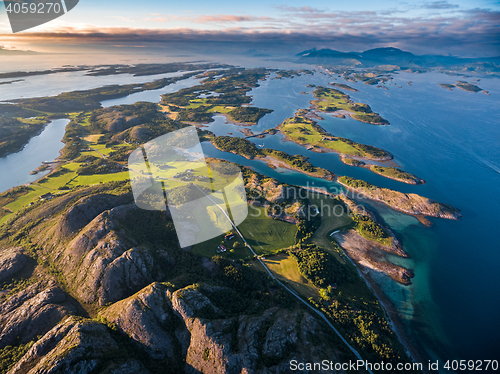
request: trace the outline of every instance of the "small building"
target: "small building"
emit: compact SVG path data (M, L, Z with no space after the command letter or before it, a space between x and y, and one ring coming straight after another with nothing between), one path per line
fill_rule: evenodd
M39 195L40 200L49 200L53 198L55 196L51 193L47 193L45 194L44 194L40 196Z

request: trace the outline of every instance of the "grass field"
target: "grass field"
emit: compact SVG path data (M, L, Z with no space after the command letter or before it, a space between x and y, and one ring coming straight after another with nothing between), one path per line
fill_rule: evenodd
M419 178L412 174L393 167L383 167L376 165L371 165L370 170L377 174L409 184L416 184L422 181Z
M297 115L296 117L285 120L279 129L289 138L298 144L305 145L319 146L340 153L353 156L364 156L364 153L353 146L343 141L342 139L334 137L330 134L320 130L317 126L314 126L314 122ZM330 138L334 140L322 140L326 137Z
M291 140L301 145L306 146L310 145L332 150L338 153L349 156L356 156L371 159L377 159L382 156L385 156L386 152L380 149L355 142L345 138L340 137L336 137L325 131L313 121L303 116L299 113L295 117L287 119L279 126L280 131Z
M272 254L280 249L289 247L294 244L297 229L294 224L272 219L266 216L264 208L249 206L249 214L245 221L238 226L238 228L257 254L262 255ZM236 249L232 252L229 251L232 247L234 242L237 241L243 244L242 240L236 235L234 239L227 241L222 240L224 235L221 235L204 242L194 245L191 250L194 253L209 257L216 255L217 246L223 242L228 251L218 255L230 258L244 260L251 259L253 256L249 249L243 246Z
M222 256L226 258L238 260L248 260L253 258L253 254L251 252L247 247L243 246L233 249L232 248L233 242L238 241L241 245L242 241L236 234L234 239L230 240L224 240L224 235L220 235L202 243L198 243L191 247L191 251L192 253L204 256L210 258L216 255ZM227 248L227 252L223 253L218 253L216 252L218 245L222 243ZM230 250L232 249L232 253Z
M272 254L277 250L288 247L294 244L297 227L293 224L289 223L267 217L264 208L250 206L248 216L243 223L239 225L239 229L245 238L255 251L256 253L264 255Z
M266 265L277 278L288 283L291 287L294 290L302 296L306 298L312 297L316 299L319 295L317 288L310 282L301 275L298 269L297 263L290 255L284 253L272 256L263 260ZM265 271L261 265L255 259L251 263L257 270Z
M71 187L91 185L102 183L105 183L113 181L120 181L129 179L129 174L127 170L123 172L105 174L83 175L79 175L67 183L67 186L71 188Z
M355 103L350 100L349 96L338 90L330 88L318 87L313 93L317 100L313 101L312 104L322 111L328 112L332 112L340 110L345 110L351 113L353 118L364 122L375 124L388 124L388 122L377 114L372 112L369 106L363 103Z
M332 244L329 235L334 231L353 224L352 220L348 215L341 203L329 196L316 193L309 197L310 201L318 207L322 215L322 222L320 227L314 235L312 240L314 244L323 248L333 255L344 264L344 259L339 254L336 249Z

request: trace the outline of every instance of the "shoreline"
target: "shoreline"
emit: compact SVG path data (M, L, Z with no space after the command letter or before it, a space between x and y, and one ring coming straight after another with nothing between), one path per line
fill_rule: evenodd
M295 168L282 161L275 158L271 156L267 155L264 157L259 156L253 157L248 157L250 156L240 154L232 151L228 151L220 148L215 144L211 141L209 142L217 149L223 152L231 153L237 155L241 156L249 160L259 160L265 162L269 167L274 168L278 167L294 171L316 178L327 180L332 182L336 180L336 176L334 173L322 168L317 168L323 170L329 174L325 176L318 175L314 173L305 171L301 169Z
M21 186L28 186L36 184L41 180L47 176L54 172L57 167L67 162L67 161L61 159L62 154L64 146L59 151L59 155L52 160L46 164L43 160L38 167L45 165L51 165L47 169L33 174L29 173L30 176L36 175L37 177L35 180L20 184L12 187L4 191L0 191L0 194L4 192L9 191L14 188ZM53 120L51 120L40 130L38 134L29 139L31 140L36 136L40 135L45 129ZM27 143L17 152L11 153L8 155L18 153L22 151L28 143ZM68 118L61 118L64 119L70 119Z
M293 140L286 134L281 130L282 123L277 126L274 129L280 132L283 136L282 141L286 141L294 143L300 146L317 153L334 153L338 155L342 158L342 157L351 158L355 158L359 160L363 160L379 162L384 162L393 160L394 156L386 151L390 155L383 158L368 158L361 156L355 156L347 155L329 148L320 147L315 145L309 144L302 144L297 142ZM333 135L330 136L334 137Z
M322 169L329 173L329 175L325 177L326 176L319 176L314 173L309 172L301 170L301 169L294 168L284 162L273 157L267 155L267 156L263 158L258 157L254 158L265 162L268 166L273 167L271 166L283 168L290 170L299 172L315 178L318 178L330 181L335 181L336 177L335 174L325 169Z
M419 351L416 350L412 345L410 341L411 339L406 332L404 324L397 313L396 308L392 301L384 293L381 288L371 276L370 271L374 271L367 268L362 268L350 258L344 248L342 248L343 252L348 259L355 267L359 275L364 281L375 296L379 302L386 315L392 330L394 332L398 339L405 349L409 357L415 362L424 364L425 361ZM423 365L423 373L428 374L428 370L425 370L425 365Z
M426 222L429 222L426 217L442 218L445 219L457 220L462 217L461 213L458 209L453 207L456 211L457 217L450 212L450 217L435 215L420 213L412 212L402 208L389 204L387 201L370 196L358 189L353 188L340 182L337 177L336 182L345 188L350 192L354 192L359 194L365 197L370 200L376 201L385 205L395 210L415 217L420 220L418 216L425 218ZM443 205L442 203L436 202L438 204Z
M38 136L45 130L48 125L52 123L53 119L51 119L46 122L34 135L30 136L30 137L27 142L20 147L20 149L14 152L8 152L2 156L0 156L0 159L8 157L10 155L12 155L21 152L28 144L31 140L37 136Z

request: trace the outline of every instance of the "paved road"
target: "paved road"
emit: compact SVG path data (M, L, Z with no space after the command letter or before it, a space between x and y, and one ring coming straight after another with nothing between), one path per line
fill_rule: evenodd
M263 261L259 257L250 245L245 239L241 232L240 232L224 209L218 204L214 200L195 184L196 187L202 192L219 208L243 241L250 250L255 257L265 269L271 278L277 282L285 289L305 305L313 311L323 319L359 360L364 361L361 356L343 337L339 332L322 312L315 308L302 298L298 294L283 283L275 277ZM373 374L370 369L366 368L367 371L371 374Z

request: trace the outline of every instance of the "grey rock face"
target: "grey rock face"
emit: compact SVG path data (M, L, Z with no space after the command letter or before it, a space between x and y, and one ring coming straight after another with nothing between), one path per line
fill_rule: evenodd
M66 297L63 291L54 285L50 285L45 288L40 284L34 284L10 298L0 305L0 309L1 313L0 318L1 329L0 334L0 349L13 343L20 337L20 343L27 343L37 336L44 334L54 326L65 316L75 311L71 304L65 303Z
M92 373L99 364L108 360L110 356L118 354L118 346L108 333L105 326L97 322L89 320L82 320L75 317L70 317L51 330L29 349L19 362L10 370L7 374L19 374L23 373L34 374L49 374L54 373L83 374Z
M23 249L19 247L15 248L0 249L0 283L9 279L14 275L23 269L29 257L23 253Z
M57 232L63 237L69 237L75 234L93 220L96 216L105 211L122 204L126 201L125 197L107 194L99 194L82 198L79 202L68 210L59 221Z
M100 315L115 323L120 330L136 341L137 345L149 353L151 357L167 357L174 358L172 347L181 345L186 364L184 369L186 373L289 373L289 360L294 359L301 361L321 360L325 357L332 359L340 357L335 344L322 344L331 339L331 334L324 325L320 325L309 313L299 309L291 311L278 308L271 308L256 316L242 315L237 317L208 319L197 317L199 311L213 308L214 315L222 316L224 312L219 309L198 289L190 287L171 293L166 286L160 283L154 283L127 299L116 303L103 310ZM201 285L222 292L227 289Z

